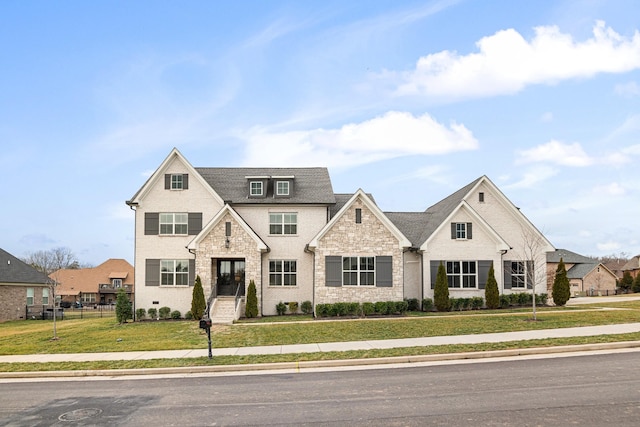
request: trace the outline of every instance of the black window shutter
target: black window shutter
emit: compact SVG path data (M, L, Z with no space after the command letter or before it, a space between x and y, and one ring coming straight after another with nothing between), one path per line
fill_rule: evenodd
M472 239L472 222L471 224L470 222L466 224L466 238L468 239Z
M160 259L145 259L145 286L159 286L160 282Z
M512 261L504 261L503 264L503 271L504 289L511 289L512 287L511 265Z
M194 286L195 280L195 259L190 259L188 269L189 269L188 274L188 281L189 286Z
M159 213L147 212L145 214L144 235L159 235Z
M478 289L485 289L488 280L488 276L489 270L493 263L491 260L479 260L478 263Z
M189 179L188 180L189 176L188 174L183 174L183 188L184 190L188 189Z
M392 287L393 285L392 275L393 271L392 264L392 256L377 256L376 259L376 287Z
M527 289L532 289L532 286L533 287L531 282L536 280L535 279L534 262L530 260L526 262L526 277Z
M326 256L325 259L325 285L328 287L338 287L342 286L342 256Z
M456 223L451 223L451 239L456 239Z
M165 189L167 190L171 189L171 174L165 174Z
M430 262L430 271L431 285L431 289L434 289L437 276L438 269L440 264L442 261L437 260L433 260L431 261Z
M188 213L188 235L197 235L202 229L202 213Z

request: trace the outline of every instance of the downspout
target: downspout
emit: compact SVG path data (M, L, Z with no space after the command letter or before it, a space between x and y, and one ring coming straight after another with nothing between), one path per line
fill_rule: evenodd
M500 260L500 266L499 266L502 276L502 280L501 284L502 290L502 294L504 294L504 285L505 281L504 272L504 263L503 256L509 251L504 249L499 252L501 253Z
M315 282L316 276L315 253L314 251L310 250L308 243L307 245L306 243L304 251L311 254L312 256L312 297L311 301L312 305L312 314L315 319L315 313L315 294L316 280Z

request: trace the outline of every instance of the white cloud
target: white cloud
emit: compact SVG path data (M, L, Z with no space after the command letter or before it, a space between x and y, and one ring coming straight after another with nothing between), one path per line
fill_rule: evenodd
M517 163L549 162L557 165L578 167L589 166L595 161L586 154L579 143L567 144L558 141L552 140L547 143L538 146L528 150L523 150L518 153L519 157Z
M524 172L522 178L518 181L504 186L505 189L523 189L535 187L538 184L545 181L550 178L556 175L557 171L553 168L546 166L539 166L530 169Z
M597 242L597 247L599 251L610 253L619 250L621 247L620 243L611 241L608 242L598 243Z
M452 51L442 51L419 58L415 70L405 73L386 72L383 77L390 77L396 80L398 95L423 95L456 98L476 97L515 93L532 84L553 84L565 79L590 77L599 73L620 73L640 68L640 34L636 31L632 37L623 37L599 20L593 28L593 37L583 42L575 42L571 35L563 33L555 26L535 27L535 36L529 42L514 29L500 31L477 42L478 52L462 55Z
M634 97L640 95L640 86L634 81L623 84L619 84L614 87L615 93L621 96L626 97Z
M409 113L393 111L364 122L347 124L337 129L321 129L281 132L272 132L264 128L254 128L242 136L248 143L246 149L247 157L244 162L247 165L276 166L289 165L293 166L320 165L331 167L342 167L367 163L409 155L438 155L452 152L474 150L478 148L478 142L469 130L463 125L452 122L448 127L439 123L428 114L416 117Z
M616 182L606 185L598 186L594 188L594 193L611 196L620 196L626 194L626 189L620 184Z
M553 120L553 113L551 112L544 112L540 118L540 121L543 122L547 123L548 122L552 122Z

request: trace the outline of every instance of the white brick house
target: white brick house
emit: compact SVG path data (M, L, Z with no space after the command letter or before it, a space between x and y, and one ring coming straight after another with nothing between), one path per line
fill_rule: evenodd
M549 242L485 175L422 212L382 212L370 196L360 189L354 194L334 194L327 168L195 168L174 148L161 165L127 203L135 212L135 302L136 308L169 307L184 313L190 309L194 279L200 275L207 298L211 294L217 301L228 295L241 302L236 307L236 318L242 314L242 300L251 279L256 283L259 311L265 315L275 314L278 302L311 301L313 305L341 301L384 301L432 297L435 272L441 262L447 268L451 297L483 296L489 266L493 265L501 293L524 291L534 283L538 292L546 291L545 254L555 249Z

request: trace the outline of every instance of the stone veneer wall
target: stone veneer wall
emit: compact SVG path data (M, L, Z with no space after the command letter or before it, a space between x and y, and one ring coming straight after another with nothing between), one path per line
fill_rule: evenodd
M402 251L399 247L399 241L359 198L353 204L334 225L321 239L315 252L316 262L316 279L314 303L357 302L395 301L403 300ZM393 287L357 286L326 287L325 282L325 256L392 256L393 280ZM355 211L356 207L362 209L362 220L360 224L355 223Z
M261 253L254 240L228 212L199 244L196 253L196 275L200 276L206 299L210 296L211 285L216 279L213 274L212 258L236 258L245 260L245 295L251 279L255 281L259 310L261 306ZM231 222L231 232L229 249L225 247L226 235L226 222Z

